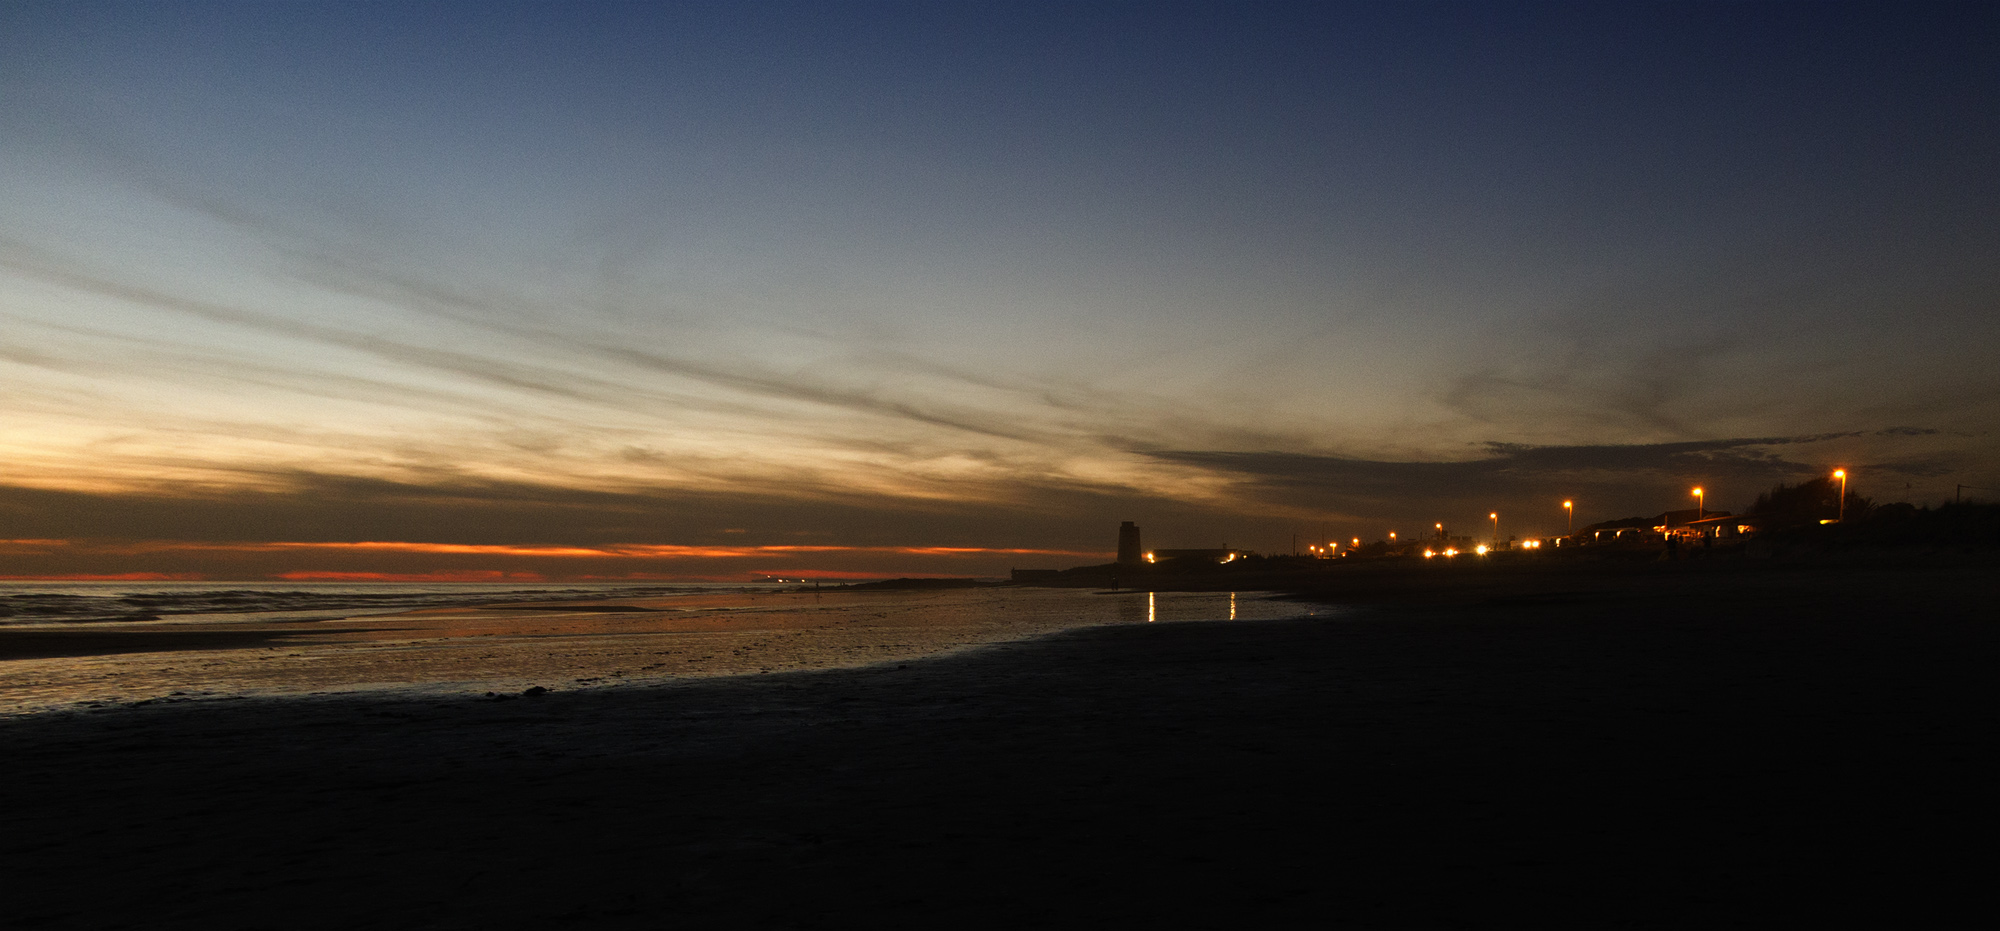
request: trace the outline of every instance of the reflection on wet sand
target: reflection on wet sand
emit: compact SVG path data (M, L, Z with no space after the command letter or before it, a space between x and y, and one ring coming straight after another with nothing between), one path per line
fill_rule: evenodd
M1123 623L1292 617L1331 610L1252 596L1218 593L1091 592L1082 590L998 588L927 592L730 592L592 602L435 607L391 615L259 623L92 625L91 629L0 630L0 659L11 683L0 713L85 703L380 689L517 692L529 687L580 688L674 678L844 667L903 660L1073 628Z

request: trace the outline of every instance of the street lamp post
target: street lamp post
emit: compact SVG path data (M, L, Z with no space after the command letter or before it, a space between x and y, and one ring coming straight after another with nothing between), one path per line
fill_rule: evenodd
M1704 489L1697 487L1693 489L1692 494L1697 498L1698 506L1697 510L1698 512L1697 521L1705 518L1705 510Z
M1498 516L1496 511L1488 515L1493 522L1493 539L1495 548L1498 548L1499 543L1498 524Z
M1574 529L1573 520L1573 501L1569 500L1565 500L1562 505L1566 512L1568 531L1566 535L1573 536Z
M1844 522L1844 509L1847 485L1847 476L1844 469L1836 469L1832 475L1840 480L1840 494L1836 522Z

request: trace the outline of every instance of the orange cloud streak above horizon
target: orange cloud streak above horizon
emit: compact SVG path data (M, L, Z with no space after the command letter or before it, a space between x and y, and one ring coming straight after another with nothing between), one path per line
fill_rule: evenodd
M946 557L1026 555L1108 559L1110 552L1023 548L802 545L714 546L654 544L615 544L599 546L523 545L507 544L457 544L402 541L312 542L275 541L261 542L151 541L80 541L53 539L0 540L0 553L48 553L65 550L112 555L133 555L151 553L271 553L305 551L364 552L552 558L735 559L779 555L826 554L868 554Z
M1003 574L1009 557L1106 561L1109 552L1051 549L921 546L611 544L594 546L438 543L410 541L305 542L301 541L72 540L43 538L0 540L0 580L93 581L192 581L251 577L299 581L468 582L613 581L672 581L756 576L855 579L912 576Z

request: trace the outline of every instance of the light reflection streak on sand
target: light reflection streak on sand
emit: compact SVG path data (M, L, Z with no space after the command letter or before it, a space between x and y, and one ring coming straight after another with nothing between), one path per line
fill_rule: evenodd
M598 687L690 677L847 667L906 660L1080 627L1139 622L1275 618L1329 613L1327 608L1223 593L1146 593L1142 615L1137 593L1099 594L1085 590L996 588L937 592L821 593L729 593L615 601L638 612L590 612L536 605L435 608L307 623L214 625L222 629L282 635L250 647L3 661L0 667L11 685L0 701L0 714L92 702L121 702L172 697L295 694L389 688L451 694L519 691L535 684L554 689ZM157 625L128 625L158 631Z

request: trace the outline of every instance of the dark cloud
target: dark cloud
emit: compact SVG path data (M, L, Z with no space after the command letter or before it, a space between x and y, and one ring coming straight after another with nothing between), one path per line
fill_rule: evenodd
M1854 432L1785 437L1766 437L1650 444L1615 444L1556 446L1492 442L1484 445L1494 456L1482 462L1497 470L1509 472L1665 471L1679 473L1691 468L1745 468L1753 470L1811 470L1816 466L1788 461L1766 447L1786 446L1835 440L1862 435Z
M1561 347L1535 359L1515 358L1507 367L1482 366L1448 381L1437 398L1445 407L1481 424L1519 424L1525 411L1562 410L1608 424L1677 433L1691 432L1684 406L1702 397L1714 382L1714 368L1741 348L1737 339L1720 336L1662 346L1625 346L1592 333L1588 326L1565 325L1547 336Z
M1747 506L1758 494L1781 482L1794 483L1822 473L1829 465L1791 451L1801 447L1862 437L1861 432L1642 444L1557 446L1507 443L1484 443L1485 456L1451 461L1392 461L1280 452L1157 450L1146 453L1154 458L1234 477L1244 496L1274 506L1327 514L1329 521L1355 519L1416 528L1440 521L1461 527L1499 510L1521 532L1560 530L1563 522L1560 500L1578 500L1578 519L1649 515L1692 504L1691 488L1703 486L1708 506L1734 510ZM1899 491L1904 478L1931 477L1953 470L1946 458L1886 459L1866 468L1873 476L1892 476ZM1898 427L1893 436L1930 436L1938 431Z
M806 543L861 547L975 547L1109 551L1114 547L1118 520L1149 520L1166 529L1166 541L1245 540L1246 527L1221 512L1169 499L1057 482L984 489L979 500L894 499L824 488L709 493L670 489L597 491L439 476L426 482L401 482L308 473L272 473L233 489L198 488L102 493L0 486L0 518L12 539L205 541L217 543L399 541L477 544L649 544L763 546ZM140 566L108 567L117 571L216 572L167 551ZM985 565L961 565L953 570L997 575L1021 561L996 556ZM376 571L418 571L430 565L420 557L395 556L403 562L370 566ZM266 557L259 564L272 572L326 567L296 562L281 565ZM0 555L0 576L27 574L30 570ZM564 562L537 570L553 578L583 564ZM879 571L896 573L895 556L878 556ZM804 557L787 568L807 567L814 559Z

